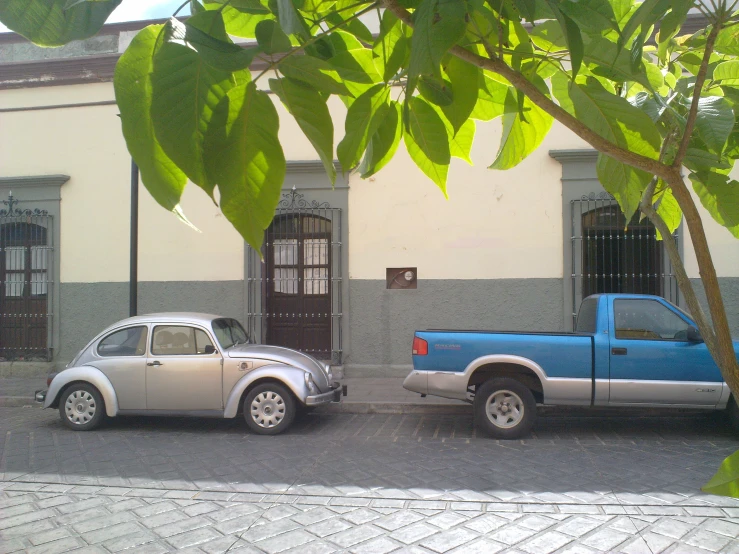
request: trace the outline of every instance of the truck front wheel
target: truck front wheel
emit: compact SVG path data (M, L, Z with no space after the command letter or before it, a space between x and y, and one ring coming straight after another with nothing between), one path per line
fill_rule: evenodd
M492 437L499 439L518 439L528 434L534 423L536 416L536 403L533 395L527 387L515 379L501 377L488 380L477 389L474 401L475 424Z

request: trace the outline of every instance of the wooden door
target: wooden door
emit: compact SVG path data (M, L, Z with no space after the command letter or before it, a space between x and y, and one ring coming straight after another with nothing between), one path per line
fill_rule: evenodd
M37 357L46 357L48 353L48 288L49 250L46 244L47 236L46 228L42 226L18 221L0 225L0 356L7 359L25 359Z
M315 215L296 213L276 217L268 231L266 260L268 277L265 290L267 322L266 329L266 340L268 344L284 346L308 353L320 359L331 359L331 220Z

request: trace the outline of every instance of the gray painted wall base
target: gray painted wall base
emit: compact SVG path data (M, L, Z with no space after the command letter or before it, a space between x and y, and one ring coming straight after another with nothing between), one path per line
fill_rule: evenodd
M384 280L349 280L350 307L348 311L350 334L350 349L344 361L349 376L371 376L406 375L411 364L411 346L414 330L435 328L558 331L563 329L562 307L563 299L563 279L546 279L444 280L419 280L416 290L388 290Z
M107 326L128 316L128 282L116 283L61 283L61 307L60 342L53 358L61 360L69 360L90 340ZM193 311L213 313L244 321L243 281L195 282L139 282L138 310L140 314L167 311Z

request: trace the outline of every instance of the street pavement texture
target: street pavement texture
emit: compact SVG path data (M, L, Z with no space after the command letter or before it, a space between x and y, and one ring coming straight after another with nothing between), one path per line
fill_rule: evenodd
M273 437L251 435L242 420L123 418L110 421L99 431L78 434L63 427L56 411L33 408L0 408L0 552L54 553L277 552L543 553L667 553L739 552L739 501L699 491L724 458L738 449L739 441L717 414L668 417L589 417L582 415L540 417L531 437L520 441L497 441L477 436L467 415L309 414L285 434Z

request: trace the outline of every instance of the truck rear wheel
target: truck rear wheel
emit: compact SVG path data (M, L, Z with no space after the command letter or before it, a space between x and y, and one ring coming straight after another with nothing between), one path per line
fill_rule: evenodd
M536 416L536 403L533 395L529 389L519 381L514 379L501 377L488 380L478 388L475 394L474 406L475 422L477 426L491 436L498 439L518 439L529 433L534 423Z

